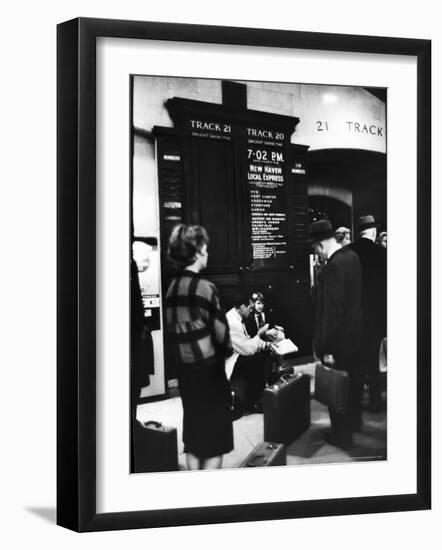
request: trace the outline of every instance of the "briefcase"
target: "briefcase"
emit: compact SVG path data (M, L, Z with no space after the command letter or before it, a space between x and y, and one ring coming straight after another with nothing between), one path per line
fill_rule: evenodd
M311 421L310 402L310 377L305 374L284 374L276 383L264 389L263 397L264 429L264 440L269 441L287 444L292 442L308 429Z
M315 370L315 399L327 406L333 411L341 414L345 413L347 409L348 391L348 372L331 368L326 366L321 363L317 363Z
M240 467L252 467L275 466L279 466L286 465L286 448L283 444L271 442L260 442L241 464Z
M133 469L135 473L148 472L155 472L174 471L178 470L178 456L177 433L176 428L164 426L159 422L153 421L142 423L138 421L133 421Z

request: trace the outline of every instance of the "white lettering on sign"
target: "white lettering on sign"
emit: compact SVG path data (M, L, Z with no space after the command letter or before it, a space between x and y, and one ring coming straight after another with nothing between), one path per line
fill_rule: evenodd
M282 172L282 168L278 167L266 166L265 165L264 170L266 173L275 174L281 174Z
M269 175L265 174L263 175L263 179L264 181L279 182L283 182L284 180L283 176L281 175Z
M178 155L166 155L168 154L163 155L163 157L164 160L175 161L180 161L181 159L182 158Z
M355 133L370 134L376 136L383 137L383 128L373 124L370 125L363 123L352 121L347 121L346 123L349 131Z
M192 129L211 131L221 132L226 133L231 133L231 125L211 121L191 120L190 121Z
M166 208L173 209L179 209L182 207L182 203L177 201L166 201L163 206Z
M271 151L269 157L269 151L265 150L257 149L248 149L248 159L258 161L270 161L275 163L284 162L283 152Z
M356 121L345 121L344 125L345 125L346 130L352 133L370 135L379 137L383 137L383 128L375 124L369 124ZM325 132L329 131L329 125L328 121L321 121L316 121L317 129L316 127L317 132Z
M249 137L256 138L274 139L279 140L284 140L285 134L282 132L275 132L272 130L265 129L247 128L247 132Z

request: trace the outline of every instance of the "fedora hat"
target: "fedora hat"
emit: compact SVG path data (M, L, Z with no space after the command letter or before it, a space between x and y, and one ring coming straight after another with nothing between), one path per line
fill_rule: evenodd
M308 227L308 234L307 241L310 243L316 242L333 237L334 235L334 231L330 221L325 219L312 222Z
M374 217L371 215L364 215L366 216L361 216L358 221L358 230L360 231L371 228L375 227L379 227L380 224L376 223Z

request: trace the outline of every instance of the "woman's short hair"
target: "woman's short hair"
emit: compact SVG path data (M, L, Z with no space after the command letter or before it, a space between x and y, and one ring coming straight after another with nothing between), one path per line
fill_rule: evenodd
M251 300L254 302L258 301L258 300L264 303L264 294L258 291L254 291L250 296Z
M174 227L169 239L168 255L178 267L185 267L192 264L196 258L196 253L201 250L204 244L209 245L209 238L206 230L204 227L196 225L189 226L187 225L181 224Z

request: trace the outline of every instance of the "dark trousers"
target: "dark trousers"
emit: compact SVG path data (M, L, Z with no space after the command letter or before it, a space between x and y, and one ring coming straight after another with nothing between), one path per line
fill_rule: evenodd
M350 438L353 431L357 431L360 427L361 423L362 409L362 399L364 378L364 374L359 364L355 361L352 366L346 365L349 370L346 369L349 377L347 411L343 414L329 409L331 427L336 436L344 438Z
M370 406L376 408L381 405L381 395L382 387L381 374L379 370L379 354L381 339L382 338L375 335L370 335L364 340L361 351L361 359L363 371L368 383L369 393L369 402Z
M236 398L243 409L247 409L262 399L262 395L266 384L266 380L268 375L268 371L272 364L272 357L267 353L261 352L251 356L239 356L237 360L230 380L232 389L234 390Z

